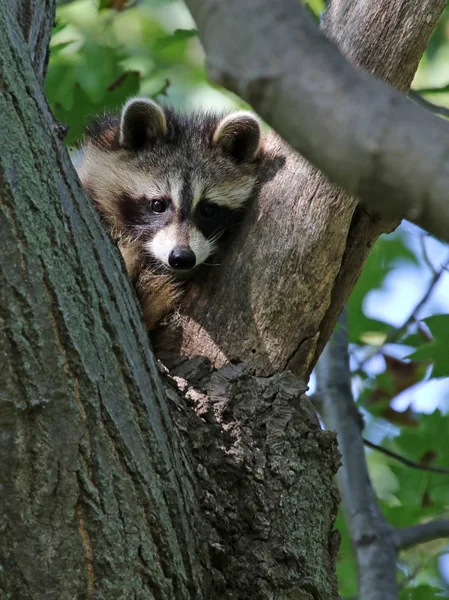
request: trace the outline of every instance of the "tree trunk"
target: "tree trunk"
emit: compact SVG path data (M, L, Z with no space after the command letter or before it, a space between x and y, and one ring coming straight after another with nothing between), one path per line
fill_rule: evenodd
M334 434L322 431L301 383L286 373L265 379L253 377L241 364L213 372L205 361L178 362L171 377L163 373L163 384L154 362L134 296L119 257L80 186L61 141L61 130L48 110L42 87L54 7L39 7L35 1L0 2L0 136L4 142L0 154L0 290L0 460L2 468L0 559L0 598L7 600L144 600L300 598L304 600L336 598L335 556L339 535L332 533L338 498L332 481L339 461Z
M24 43L12 8L3 1L0 12L0 72L2 92L0 96L0 136L4 142L0 156L0 226L1 234L0 371L1 433L0 459L2 471L1 597L7 599L46 599L150 597L149 585L155 598L188 597L192 589L202 589L196 563L203 552L196 534L197 501L183 461L175 449L172 425L144 330L119 259L82 190L58 134L60 130L50 114L41 87L41 72L35 73L31 66L44 64L33 51L47 53L49 26L45 44L32 48ZM51 12L44 15L51 27L55 15Z
M194 282L185 303L187 316L183 319L178 341L181 352L189 355L206 354L216 366L234 360L245 360L257 374L268 375L288 369L306 380L321 353L378 235L395 229L399 220L366 211L292 151L273 134L266 141L266 165L261 188L245 224L220 268L209 274L206 285L199 287ZM446 3L442 0L433 0L358 2L354 0L338 0L331 3L322 21L322 28L340 47L348 59L403 90L408 89L434 26ZM300 10L294 0L286 0L275 5L265 0L253 0L246 4L238 0L222 3L218 0L187 0L210 60L225 73L248 75L239 88L265 107L270 101L278 120L288 122L289 115L276 113L277 74L283 74L289 57L279 57L270 50L269 35L293 37L290 28L295 26L287 8ZM253 56L259 55L259 63L248 68L246 50L248 38L252 39ZM275 24L258 47L255 33L266 31L270 11L277 14L269 21ZM265 91L262 99L250 86L256 82L272 91ZM341 89L340 97L331 98L331 102L345 102L346 89ZM264 60L267 69L258 71ZM319 89L321 96L326 94L326 89Z

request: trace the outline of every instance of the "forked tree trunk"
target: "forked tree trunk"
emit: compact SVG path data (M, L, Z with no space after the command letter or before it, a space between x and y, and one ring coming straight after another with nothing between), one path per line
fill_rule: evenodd
M304 386L287 374L267 379L254 378L244 367L230 367L212 375L206 362L180 363L171 378L158 374L132 291L117 252L107 238L74 173L41 89L54 6L45 9L36 2L0 2L0 201L0 455L1 473L0 598L7 600L113 600L245 598L336 598L335 557L339 539L332 531L338 500L332 480L339 461L334 434L321 431L310 402L303 396Z
M287 369L304 378L308 377L331 333L341 310L354 286L373 244L381 233L392 231L398 224L397 220L367 212L300 157L291 153L274 135L266 141L267 154L265 176L261 190L243 229L233 242L231 251L220 268L210 274L206 285L198 289L194 285L186 302L188 316L184 318L178 342L182 352L189 355L204 353L217 365L236 359L248 362L256 373L267 375ZM322 28L328 37L334 40L349 60L404 91L408 89L432 31L446 3L442 0L378 0L374 1L336 0L331 2L322 21ZM239 56L236 37L225 34L226 24L244 28L245 34L237 38L244 43L258 44L250 33L267 27L271 1L248 2L258 8L252 15L260 24L244 18L245 6L238 0L221 5L220 0L186 0L196 20L206 51L211 47L214 62L224 73L236 71L219 53L228 44L233 50L228 56ZM264 95L266 103L276 92L276 75L283 72L283 66L274 55L265 72L237 63L248 76L247 85L266 80L273 88ZM273 26L278 37L291 26L286 1L278 11ZM333 103L344 102L349 90L341 89L341 95L332 99ZM379 123L379 138L365 143L381 144L382 131ZM267 57L270 53L264 39L261 48ZM304 73L309 78L313 87L313 73ZM317 91L317 102L326 89ZM298 114L302 108L298 97Z
M331 532L338 500L332 480L339 458L333 434L322 431L299 382L288 374L254 378L241 364L211 374L207 361L180 361L170 377L157 373L135 300L116 251L106 237L72 169L41 89L54 6L33 1L0 1L0 233L3 247L0 256L0 452L1 476L0 597L10 600L241 599L336 599L335 556L339 537ZM218 357L247 358L260 374L270 374L289 365L298 373L308 373L324 340L320 334L330 327L378 232L387 225L362 213L351 222L355 204L327 186L323 179L298 159L291 157L294 180L270 181L279 198L260 197L261 224L246 228L251 240L259 226L260 244L249 243L239 263L234 254L208 289L215 301L199 320L218 345ZM402 45L412 32L420 52L429 34L420 15L407 2L399 19L393 54L403 59ZM216 357L201 337L192 351ZM264 248L271 236L277 237L276 254ZM244 286L245 296L235 295L234 286ZM283 204L273 219L273 204Z

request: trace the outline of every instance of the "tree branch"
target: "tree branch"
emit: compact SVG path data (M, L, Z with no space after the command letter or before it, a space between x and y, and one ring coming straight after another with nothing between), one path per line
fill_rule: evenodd
M399 217L406 217L435 235L449 241L449 206L446 199L449 186L449 125L412 103L402 94L367 74L351 66L332 42L324 38L303 6L295 0L280 0L275 3L264 0L253 0L247 4L237 0L187 0L207 54L209 74L213 80L236 92L253 105L257 112L297 150L336 183L374 209ZM248 37L264 42L248 44ZM428 16L433 20L436 13L431 11ZM235 23L244 23L245 27L236 27Z
M364 445L383 454L405 465L415 469L425 471L443 474L449 474L449 469L420 464L407 458L380 445L374 443L365 438L362 438ZM319 413L322 413L324 409L322 399L317 392L308 396ZM353 415L360 429L363 430L364 425L362 416L359 412L358 415Z
M434 114L442 117L449 118L449 108L442 106L436 105L428 101L424 98L418 93L414 91L410 91L408 95L410 99L416 103L429 111Z
M374 443L370 441L363 437L363 441L366 446L371 448L382 453L399 462L414 469L448 475L449 473L449 469L446 468L420 464L407 458L384 447L380 445Z
M346 310L340 316L337 326L316 367L318 389L317 393L322 400L323 416L326 427L337 431L340 450L342 454L342 466L337 475L338 484L342 495L345 517L355 551L359 572L359 596L365 600L372 600L381 597L385 600L397 599L396 568L396 550L393 539L393 530L383 517L368 474L358 413L352 397L349 364Z
M447 94L449 91L449 84L447 84L439 87L435 87L421 88L413 91L420 96L424 95L433 94L431 95L440 94Z
M438 539L449 537L449 519L441 519L397 530L394 533L394 539L397 550L403 550L417 545L423 543Z
M366 363L381 353L386 344L398 342L403 335L407 333L409 327L414 323L418 321L419 314L428 301L434 291L442 276L447 270L449 266L449 257L447 257L438 270L435 268L427 256L424 240L426 236L422 236L421 241L425 261L432 273L432 276L426 290L407 318L404 320L403 324L390 330L381 346L369 347L364 357L359 361L354 372L359 372L365 367Z

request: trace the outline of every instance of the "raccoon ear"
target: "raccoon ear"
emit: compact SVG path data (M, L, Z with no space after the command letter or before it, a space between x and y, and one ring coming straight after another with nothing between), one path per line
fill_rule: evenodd
M261 145L261 126L259 120L251 112L245 111L240 111L231 114L223 118L218 124L213 137L213 142L223 148L231 157L240 162L251 161L257 157L260 151Z
M163 110L157 103L150 99L137 97L129 100L125 105L122 110L120 121L119 140L120 146L133 150L138 150L149 143L165 136L167 132L167 124L165 114Z

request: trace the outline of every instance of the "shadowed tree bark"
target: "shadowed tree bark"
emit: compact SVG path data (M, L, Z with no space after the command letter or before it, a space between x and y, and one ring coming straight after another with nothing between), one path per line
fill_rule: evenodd
M338 498L332 481L340 460L333 433L321 431L314 410L303 393L305 386L288 374L257 379L241 364L213 372L206 361L179 362L171 376L157 372L133 293L118 254L101 227L97 215L80 186L60 138L62 131L50 113L42 89L54 5L0 1L0 136L4 142L0 154L0 404L0 566L0 598L7 600L99 600L299 598L306 600L337 598L335 559L339 536L332 532Z

